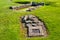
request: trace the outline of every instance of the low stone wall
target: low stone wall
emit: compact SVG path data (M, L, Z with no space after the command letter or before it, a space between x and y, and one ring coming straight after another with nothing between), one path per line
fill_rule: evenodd
M11 6L10 9L17 10L30 7L32 5L30 4L25 4L21 6Z

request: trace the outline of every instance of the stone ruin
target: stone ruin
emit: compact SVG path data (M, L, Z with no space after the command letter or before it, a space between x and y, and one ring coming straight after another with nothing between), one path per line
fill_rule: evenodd
M44 6L44 2L38 3L34 2L30 2L32 3L21 5L23 6L12 6L8 8L10 9L17 10L30 7L34 6L32 7L40 6ZM26 11L30 11L34 9L36 8L30 8Z
M22 16L21 19L22 24L25 25L26 29L27 27L27 35L28 37L41 36L46 37L47 35L47 33L44 22L39 19L37 19L39 18L33 15L24 15L26 16Z
M21 6L11 6L9 9L17 10L30 7L30 4L25 4Z

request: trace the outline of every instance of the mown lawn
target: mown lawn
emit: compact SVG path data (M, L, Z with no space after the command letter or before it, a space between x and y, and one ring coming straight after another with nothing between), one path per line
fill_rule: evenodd
M23 1L21 0L12 0L12 2L9 0L0 0L0 40L60 40L60 0L51 0L47 1L49 0L44 0L44 2L56 2L51 4L52 5L46 6L46 5L35 10L31 12L26 12L14 11L9 9L10 6L14 5L18 6L16 5L21 5L19 4L13 3L16 1ZM33 37L31 38L25 37L23 32L22 31L24 30L21 29L20 18L22 15L26 15L27 14L32 14L37 16L44 21L48 29L47 28L48 32L48 36L44 38L38 37ZM22 0L25 1L37 1L38 2L43 0L37 0L39 1L35 0Z

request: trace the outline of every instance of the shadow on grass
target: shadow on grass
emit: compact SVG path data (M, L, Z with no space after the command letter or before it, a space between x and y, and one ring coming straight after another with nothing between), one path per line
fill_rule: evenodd
M29 4L31 2L27 1L23 1L25 2L16 2L14 3L23 4Z
M57 5L56 2L45 2L46 7L47 6L58 7L58 3Z

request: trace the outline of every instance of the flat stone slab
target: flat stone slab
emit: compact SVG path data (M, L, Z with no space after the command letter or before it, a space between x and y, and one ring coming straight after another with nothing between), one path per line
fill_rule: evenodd
M27 36L30 37L37 36L41 36L46 37L47 35L47 31L45 27L45 25L43 21L39 20L39 18L33 15L24 15L26 16L22 16L21 19L22 24L25 24L25 26L27 29Z

